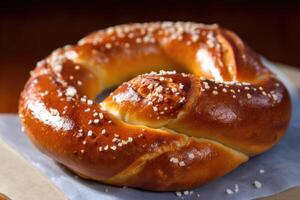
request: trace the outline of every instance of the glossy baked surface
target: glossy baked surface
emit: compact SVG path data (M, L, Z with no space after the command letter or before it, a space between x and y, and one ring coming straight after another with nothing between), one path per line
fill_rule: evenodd
M20 97L19 112L27 134L39 149L83 177L111 184L129 186L158 191L187 189L203 184L232 170L252 156L267 150L277 143L284 133L288 125L291 110L289 96L285 87L261 62L258 56L251 50L233 33L216 25L209 25L179 22L132 24L113 27L93 33L79 41L78 45L68 46L57 50L38 64ZM93 100L102 90L121 84L114 92L99 104Z

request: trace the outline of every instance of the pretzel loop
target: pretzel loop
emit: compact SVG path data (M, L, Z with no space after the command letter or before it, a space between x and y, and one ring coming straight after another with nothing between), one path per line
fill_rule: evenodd
M208 25L180 22L165 22L161 23L130 24L111 27L91 34L79 41L76 45L66 46L53 52L50 56L38 63L20 97L19 113L26 132L33 143L43 152L83 177L115 185L128 186L158 191L164 191L188 189L208 182L229 172L253 156L269 149L280 140L287 128L290 119L291 107L289 95L284 85L262 64L258 55L251 50L233 33L216 25ZM114 86L119 87L99 104L93 100L100 92Z

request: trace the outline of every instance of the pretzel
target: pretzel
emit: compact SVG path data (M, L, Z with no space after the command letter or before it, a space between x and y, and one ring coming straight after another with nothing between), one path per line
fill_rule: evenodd
M95 32L82 39L75 45L68 45L55 51L49 56L37 64L20 97L19 112L25 131L31 140L41 151L82 177L113 185L133 187L156 191L171 191L189 189L206 183L231 171L252 157L269 149L280 140L288 126L291 113L290 98L286 88L276 76L262 64L260 57L243 43L241 39L232 32L215 25L179 22L149 23L120 25ZM100 92L119 85L119 87L99 103L94 100Z

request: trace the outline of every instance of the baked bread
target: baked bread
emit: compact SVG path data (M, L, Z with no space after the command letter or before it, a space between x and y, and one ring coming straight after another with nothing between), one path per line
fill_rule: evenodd
M250 157L268 150L281 139L288 126L291 113L291 105L288 91L279 79L262 64L259 56L245 45L241 39L232 32L215 25L179 22L151 23L120 25L95 32L82 39L75 45L68 45L55 51L48 57L37 64L20 97L19 114L27 134L31 140L40 150L82 177L114 185L127 186L157 191L173 191L193 188L230 172ZM98 94L107 89L121 85L99 104L94 100Z

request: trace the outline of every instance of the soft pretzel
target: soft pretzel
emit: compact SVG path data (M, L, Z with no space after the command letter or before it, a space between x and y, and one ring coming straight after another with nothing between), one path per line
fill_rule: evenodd
M208 25L179 22L164 22L160 23L129 24L112 27L93 33L79 41L77 45L69 45L55 51L48 57L37 64L20 97L19 113L26 132L32 141L40 150L82 177L120 186L128 186L157 191L169 191L187 189L206 183L229 172L253 156L269 149L281 139L290 121L291 107L289 95L284 85L262 63L259 56L247 47L236 34L216 25ZM101 91L122 84L99 104L93 100ZM129 82L121 83L132 78Z

